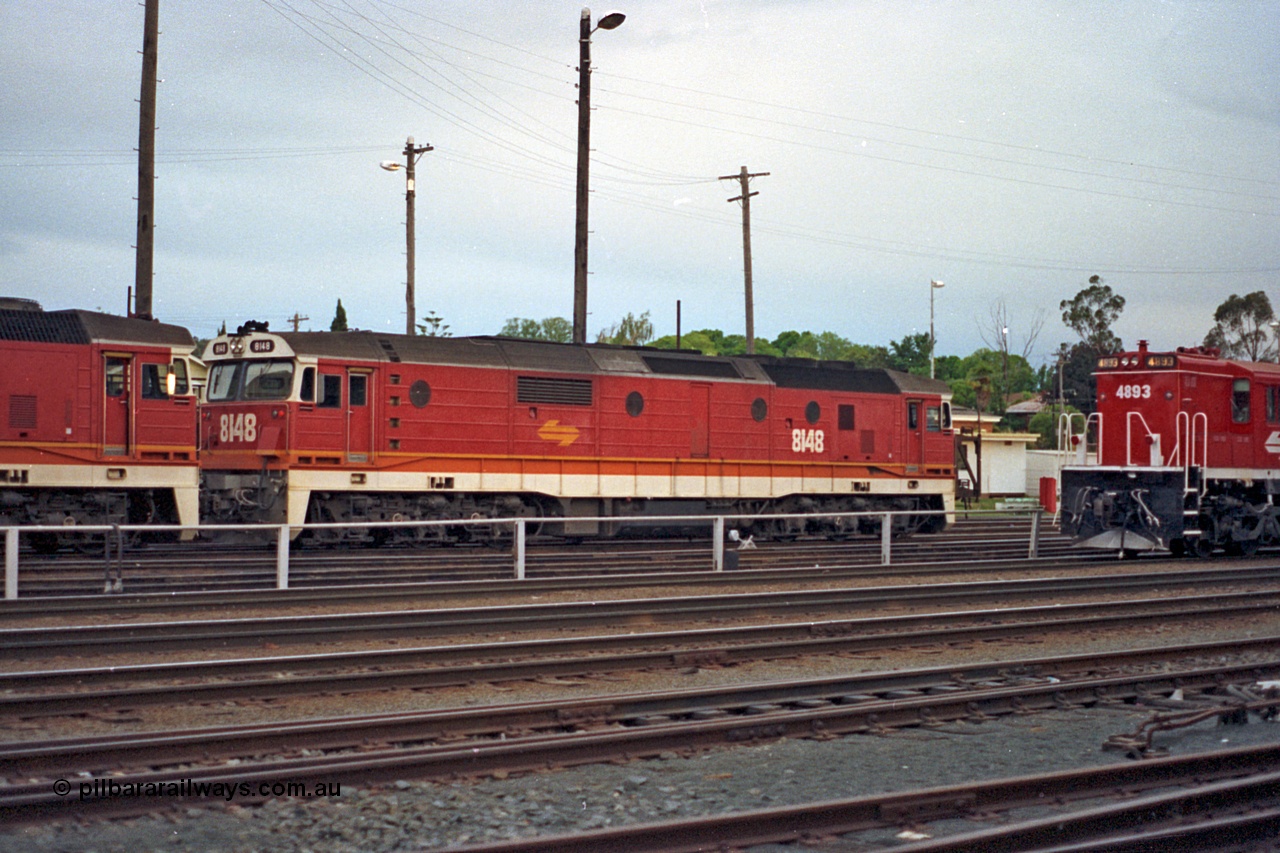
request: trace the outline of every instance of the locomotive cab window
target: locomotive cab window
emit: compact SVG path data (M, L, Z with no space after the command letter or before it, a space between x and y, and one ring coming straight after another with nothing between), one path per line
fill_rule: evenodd
M167 399L169 395L166 390L167 369L163 365L151 363L142 365L142 389L141 396L145 399Z
M209 374L206 395L207 399L212 402L227 401L235 399L238 382L238 377L243 364L239 362L222 362L214 365Z
M357 374L353 374L349 376L349 404L354 407L357 406L365 406L367 401L367 390L368 376Z
M1231 405L1232 420L1236 423L1248 423L1250 419L1250 381L1246 379L1235 379L1232 386Z
M913 401L908 403L908 429L915 430L919 428L919 402Z
M125 389L125 368L126 364L125 360L116 358L108 358L106 362L105 383L105 392L108 397L120 397L124 395Z
M245 370L243 400L278 400L287 398L292 390L293 362L285 360L247 362Z
M1267 422L1272 423L1280 422L1280 386L1269 386L1265 388L1266 412L1266 418Z
M187 363L185 359L175 359L170 366L170 373L174 378L169 393L180 395L184 395L188 394L190 389ZM166 385L170 384L166 379Z
M930 432L940 432L942 429L942 411L940 406L926 406L926 430Z
M321 408L338 408L341 404L341 395L342 377L338 375L322 375L322 396L320 401L317 405Z
M312 403L315 399L315 386L316 368L312 367L306 367L303 371L299 393L299 397L302 402Z

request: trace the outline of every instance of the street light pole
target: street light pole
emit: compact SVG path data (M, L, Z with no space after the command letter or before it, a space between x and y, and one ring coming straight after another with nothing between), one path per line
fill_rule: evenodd
M590 8L583 7L580 19L580 36L577 170L573 330L573 343L585 343L586 335L588 258L588 209L590 133L590 42L593 31ZM623 22L626 16L619 12L609 12L601 19L595 29L614 29Z
M934 328L934 291L945 286L943 281L935 280L931 280L930 293L930 378L936 378L935 373L935 360L936 340Z
M404 150L406 175L406 309L407 313L406 335L416 334L415 282L415 204L416 190L415 169L416 163L423 153L433 150L432 145L415 146L413 136L408 136ZM402 167L400 163L393 161L383 161L380 165L384 170L397 171Z

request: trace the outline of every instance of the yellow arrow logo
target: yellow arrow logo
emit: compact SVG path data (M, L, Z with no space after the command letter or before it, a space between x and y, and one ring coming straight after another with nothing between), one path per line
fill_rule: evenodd
M538 436L544 440L557 442L562 447L568 447L576 441L580 434L578 428L571 425L560 425L559 420L549 420L538 429Z

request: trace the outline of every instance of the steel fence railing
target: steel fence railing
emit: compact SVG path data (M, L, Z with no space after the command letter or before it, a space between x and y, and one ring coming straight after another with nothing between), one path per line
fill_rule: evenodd
M290 574L290 542L309 531L483 526L511 528L512 576L519 581L526 577L528 525L575 523L638 524L652 526L675 523L685 527L705 525L710 527L711 572L717 573L737 567L736 551L752 547L751 537L741 540L732 524L779 520L816 521L876 519L879 523L880 564L891 565L895 516L946 516L953 518L959 513L942 510L911 510L812 514L706 515L637 516L484 518L418 521L282 524L118 525L31 525L0 527L4 537L4 599L11 600L19 597L19 536L34 534L102 535L104 544L104 593L122 592L125 543L135 533L177 533L183 539L206 532L260 532L275 538L276 589L289 589ZM1038 558L1041 507L1021 509L963 511L964 516L1030 516L1031 528L1028 544L1028 559Z

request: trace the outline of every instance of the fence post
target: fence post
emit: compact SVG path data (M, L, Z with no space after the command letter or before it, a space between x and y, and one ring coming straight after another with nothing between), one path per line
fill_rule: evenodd
M724 553L725 519L723 516L716 516L713 522L713 572L722 572L724 569Z
M1037 507L1032 513L1030 538L1028 555L1028 559L1038 559L1038 543L1041 511Z
M524 580L526 565L526 526L524 518L514 520L514 544L515 580Z
M881 553L881 565L891 565L891 533L892 515L889 513L885 513L882 518Z
M15 526L5 530L5 600L18 599L18 542L19 530Z
M277 555L276 572L277 576L276 589L285 590L289 588L289 561L290 527L286 523L278 528Z

